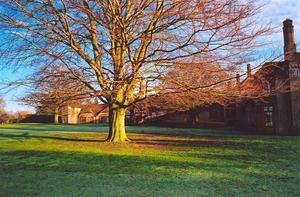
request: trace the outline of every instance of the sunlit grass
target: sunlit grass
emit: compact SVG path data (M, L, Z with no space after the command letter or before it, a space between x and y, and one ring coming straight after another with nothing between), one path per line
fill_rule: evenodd
M110 196L300 196L300 137L257 136L244 135L226 130L178 129L151 127L127 127L132 142L125 144L112 144L104 142L107 129L106 125L57 125L35 124L0 125L0 196L97 196L101 195Z

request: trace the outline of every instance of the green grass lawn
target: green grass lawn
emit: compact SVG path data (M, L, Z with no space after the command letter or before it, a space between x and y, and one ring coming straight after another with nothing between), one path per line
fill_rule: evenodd
M107 127L103 125L58 125L36 124L14 124L10 125L0 125L0 196L158 196L273 196L300 196L300 138L293 136L288 137L270 136L256 136L246 135L228 130L177 129L153 127L127 127L128 134L132 142L125 144L112 144L103 142L106 136Z

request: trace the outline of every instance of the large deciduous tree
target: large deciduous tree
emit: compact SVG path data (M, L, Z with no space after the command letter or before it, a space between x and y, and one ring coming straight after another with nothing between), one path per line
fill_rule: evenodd
M229 63L233 66L244 51L255 45L255 38L268 32L269 27L258 27L255 16L259 8L255 0L242 1L238 0L102 0L46 0L34 1L12 0L0 0L0 19L1 29L7 40L2 39L1 53L5 59L14 64L35 66L55 63L64 64L75 78L91 90L103 102L108 104L110 108L110 125L108 141L121 142L128 140L125 131L124 121L126 110L135 103L144 99L151 92L153 87L159 85L162 76L174 63L179 62L201 61L210 62L226 67Z

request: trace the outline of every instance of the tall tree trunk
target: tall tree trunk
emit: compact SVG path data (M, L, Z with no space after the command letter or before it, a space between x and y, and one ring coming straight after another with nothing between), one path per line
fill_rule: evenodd
M125 117L127 108L114 108L110 110L112 111L111 112L110 127L109 135L106 141L111 142L118 142L122 143L126 141L128 141L125 130Z
M55 108L54 115L54 124L58 124L59 122L59 109L57 108Z

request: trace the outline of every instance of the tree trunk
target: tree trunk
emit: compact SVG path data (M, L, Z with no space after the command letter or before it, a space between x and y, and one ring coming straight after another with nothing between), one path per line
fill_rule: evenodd
M113 112L112 107L113 106L109 105L109 135L108 133L107 141L109 141L109 140L112 136L112 122Z
M188 115L189 119L189 122L191 127L196 127L197 123L196 117L197 115L197 109L193 109L188 112L189 117Z
M59 122L59 109L57 108L55 108L54 117L54 124L58 124Z
M109 130L110 129L108 137L106 141L111 142L124 143L122 142L128 141L125 130L125 117L127 108L115 108L111 109L111 116L109 125L110 124Z

